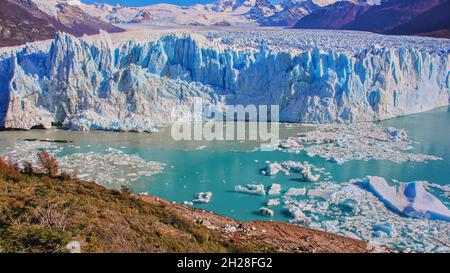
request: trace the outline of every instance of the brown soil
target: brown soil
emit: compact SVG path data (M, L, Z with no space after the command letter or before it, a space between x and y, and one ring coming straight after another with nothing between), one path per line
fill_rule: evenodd
M256 240L265 244L274 246L279 252L299 252L322 253L332 252L335 253L367 253L375 250L364 241L349 238L330 233L325 232L288 223L268 221L260 221L242 222L210 212L186 206L170 203L157 197L149 196L137 196L139 199L152 204L165 206L167 208L173 210L187 218L208 228L219 232L224 237L236 243L248 241ZM225 227L236 227L237 231L227 231Z

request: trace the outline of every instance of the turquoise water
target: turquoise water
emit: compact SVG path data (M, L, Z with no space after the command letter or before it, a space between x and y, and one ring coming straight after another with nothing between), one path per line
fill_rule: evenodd
M388 161L352 161L339 165L327 162L321 158L311 158L302 153L296 154L278 151L266 152L257 150L259 142L176 142L171 140L169 128L155 134L118 133L106 132L69 132L61 130L34 130L30 132L0 132L0 151L12 146L17 140L25 138L73 139L73 145L78 148L65 147L59 155L92 151L103 152L109 147L117 148L126 153L139 155L145 160L159 161L166 164L163 173L148 177L143 177L129 186L136 194L145 192L179 203L192 200L196 192L210 191L214 194L209 204L196 204L197 207L242 220L269 219L256 213L261 206L270 198L234 192L234 186L238 184L261 183L268 187L273 183L281 183L283 191L291 187L309 187L313 184L299 182L295 173L288 176L281 173L274 177L260 175L260 169L266 166L265 161L307 161L330 172L332 176L332 181L341 182L372 175L403 181L424 180L442 185L450 184L450 107L444 107L433 111L380 122L384 126L390 126L406 129L410 138L416 141L413 151L442 157L445 160L422 163L410 162L399 164ZM283 126L280 137L292 136L309 128L302 126ZM289 217L280 205L274 209L275 213L274 220L288 221ZM208 146L203 149L196 149L203 146ZM447 205L449 200L443 200Z

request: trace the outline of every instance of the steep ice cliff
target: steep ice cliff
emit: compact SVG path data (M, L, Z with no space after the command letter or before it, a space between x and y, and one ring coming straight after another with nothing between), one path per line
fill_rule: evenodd
M312 45L284 47L274 46L273 42L262 39L268 35L274 40L285 32L262 32L252 32L252 36L236 34L231 38L246 40L245 44L235 45L227 43L225 38L215 39L212 34L166 33L150 40L113 42L108 34L104 33L92 39L79 39L67 34L58 34L47 46L31 44L23 47L5 49L0 52L0 127L29 129L35 126L50 127L52 123L61 124L67 128L77 130L97 129L131 131L151 131L161 124L173 122L177 117L172 114L172 109L180 105L191 106L194 97L202 97L211 105L234 104L280 105L280 121L320 123L345 122L379 120L427 110L448 104L450 93L450 43L445 40L417 38L420 43L414 44L409 37L405 43L408 47L372 46L374 37L370 37L366 46L351 50L334 50L329 46L331 38ZM289 36L295 41L303 41L305 35L316 35L311 32L289 32ZM259 43L258 47L246 45Z

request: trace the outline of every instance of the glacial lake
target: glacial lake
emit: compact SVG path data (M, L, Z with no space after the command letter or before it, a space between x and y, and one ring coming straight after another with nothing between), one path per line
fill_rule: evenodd
M126 154L135 154L147 161L157 161L166 165L161 173L147 177L143 176L128 186L136 193L146 193L179 203L192 200L197 192L213 192L211 203L203 204L195 203L196 207L241 220L272 220L287 221L291 218L282 205L274 207L274 217L263 216L258 213L259 208L264 206L270 196L262 196L239 193L234 190L235 185L256 184L264 184L267 188L273 183L281 184L283 192L289 188L314 187L314 183L301 182L298 174L292 173L288 175L281 173L275 176L265 176L261 174L261 169L268 165L264 161L279 162L288 160L297 161L307 161L318 167L326 169L331 174L333 183L342 183L354 178L362 178L369 175L406 182L422 180L444 186L450 184L450 107L444 107L431 111L379 122L383 126L390 126L406 130L410 138L415 141L411 152L435 155L444 159L424 163L408 162L399 164L388 161L351 161L341 164L331 163L320 157L309 157L303 152L298 154L279 151L259 151L259 143L252 141L175 141L171 139L170 128L164 128L159 132L153 134L143 133L125 133L94 131L90 132L70 132L63 130L0 131L0 154L6 152L16 143L22 139L61 139L74 141L67 144L56 144L62 148L58 151L57 156L89 152L103 153L109 148L117 149ZM294 136L298 133L311 130L311 126L291 125L281 125L280 137ZM448 208L449 198L435 194ZM443 235L448 237L447 230Z

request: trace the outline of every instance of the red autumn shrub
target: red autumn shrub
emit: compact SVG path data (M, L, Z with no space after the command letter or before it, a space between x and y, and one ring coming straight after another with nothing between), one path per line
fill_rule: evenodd
M39 161L47 175L49 175L51 177L55 177L58 173L59 167L57 161L53 156L48 153L49 152L45 150L39 153L38 152L38 157Z

